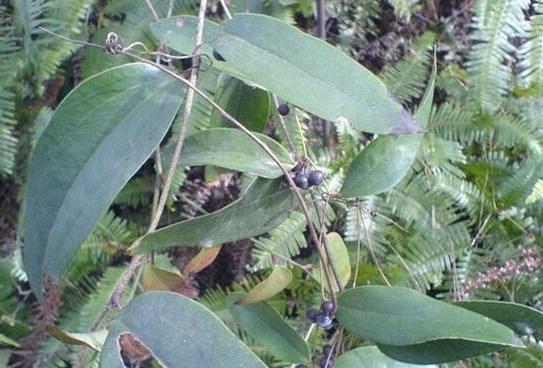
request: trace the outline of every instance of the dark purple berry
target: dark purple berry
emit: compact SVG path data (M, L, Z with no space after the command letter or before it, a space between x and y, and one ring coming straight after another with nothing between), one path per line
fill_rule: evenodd
M313 170L309 172L308 178L309 186L316 186L320 185L323 181L325 177L324 173L322 171L318 170Z
M307 368L307 366L303 364L299 364L298 366L297 364L295 368Z
M319 314L319 313L316 309L312 308L306 312L306 316L311 322L316 323L317 319L317 317Z
M322 313L328 315L329 317L332 313L334 309L334 303L331 301L324 301L321 305L321 309L320 309Z
M334 365L334 361L332 358L325 356L319 359L319 366L322 368L332 368Z
M327 344L325 345L324 345L322 350L323 354L327 357L331 355L333 351L333 347L331 345Z
M321 327L327 329L332 326L332 322L333 322L329 315L320 313L322 314L318 314L316 318L316 323Z
M290 110L289 106L286 104L280 104L277 109L278 113L282 116L285 116L289 114Z
M301 189L307 189L309 186L307 177L301 173L296 173L293 180L297 187Z
M213 56L216 60L224 62L225 60L214 48L213 50Z

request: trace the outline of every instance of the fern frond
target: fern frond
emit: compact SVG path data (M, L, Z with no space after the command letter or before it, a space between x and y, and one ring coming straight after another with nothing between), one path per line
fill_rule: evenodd
M527 36L528 40L522 45L519 51L519 66L521 70L519 76L521 83L524 87L534 86L543 87L543 2L537 0L535 4L533 5L535 14L529 19L528 25Z
M252 254L254 263L254 268L258 270L271 267L276 264L290 265L280 257L274 257L271 252L281 255L285 257L292 258L300 254L301 249L307 246L304 233L307 225L305 217L302 213L295 211L284 222L275 229L269 232L268 236L259 238L255 242L257 246L253 249ZM325 210L325 224L327 225L333 220L335 215L331 207L327 206ZM311 213L313 222L316 226L320 226L317 213L313 210Z
M0 87L0 174L5 176L12 175L15 162L15 157L17 150L18 140L14 135L14 129L16 124L15 115L15 97L14 93Z
M526 204L531 204L543 199L543 179L539 179L534 186L531 193L530 194L526 200Z
M431 32L427 32L416 40L410 54L405 57L398 63L391 68L384 71L381 76L385 83L389 88L393 95L399 99L403 103L408 103L414 98L419 98L425 90L432 60L431 46L435 39L435 34Z
M469 82L471 93L478 107L485 112L493 112L502 104L504 95L510 91L512 74L511 65L516 49L510 38L522 36L524 31L524 12L530 4L530 0L477 0L475 7L475 14L473 26L475 30L472 38L473 43L468 55L467 69L469 76Z

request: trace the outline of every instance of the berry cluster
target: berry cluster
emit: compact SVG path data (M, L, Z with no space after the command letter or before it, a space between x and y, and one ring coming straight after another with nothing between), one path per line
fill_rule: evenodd
M325 175L322 171L318 170L310 170L308 167L308 162L301 161L291 169L291 176L294 182L298 188L306 190L307 189L314 186L318 186L324 181Z
M335 308L333 303L330 301L324 301L321 305L320 311L313 308L309 309L307 313L307 317L311 322L315 323L321 327L325 329L329 329L333 327L333 313Z

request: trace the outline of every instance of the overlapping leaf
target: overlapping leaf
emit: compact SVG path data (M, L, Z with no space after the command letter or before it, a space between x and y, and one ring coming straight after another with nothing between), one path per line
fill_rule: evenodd
M68 95L58 107L33 151L26 190L27 195L24 213L24 263L32 288L37 294L41 294L43 272L57 280L65 269L101 215L124 185L148 158L164 137L182 101L184 87L171 77L150 66L137 63L114 68L97 75L83 82Z

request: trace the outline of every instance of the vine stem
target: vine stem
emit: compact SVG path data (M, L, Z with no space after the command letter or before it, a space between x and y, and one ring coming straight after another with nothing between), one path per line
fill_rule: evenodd
M186 135L188 123L192 110L194 95L194 89L189 89L186 94L185 99L185 107L180 129L177 138L172 160L165 179L155 212L148 228L147 233L154 231L158 225L166 204L173 178ZM139 255L133 257L128 268L121 277L114 290L107 304L96 320L92 323L91 330L96 329L108 310L113 306L120 308L120 300L124 290L135 273L143 261L145 255ZM202 45L205 14L207 6L207 0L201 0L199 10L197 29L195 40L195 51ZM198 75L199 56L194 59L195 67L191 69L189 83L195 86ZM154 15L153 7L148 3ZM137 244L138 240L133 243Z

